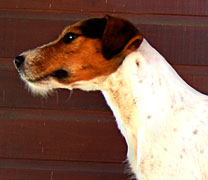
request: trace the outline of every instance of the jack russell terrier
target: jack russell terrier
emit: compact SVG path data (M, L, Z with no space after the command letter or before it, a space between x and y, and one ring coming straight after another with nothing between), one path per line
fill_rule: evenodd
M101 90L108 104L112 110L116 118L117 125L125 139L128 146L127 158L131 169L137 179L144 180L208 180L208 97L196 91L183 81L171 66L167 62L162 55L157 52L146 40L138 29L128 21L117 17L106 16L103 18L94 18L79 22L74 25L66 27L57 40L32 50L24 52L14 59L14 63L23 81L25 81L33 93L44 95L57 88L65 88L71 90L77 88L87 91L96 90Z

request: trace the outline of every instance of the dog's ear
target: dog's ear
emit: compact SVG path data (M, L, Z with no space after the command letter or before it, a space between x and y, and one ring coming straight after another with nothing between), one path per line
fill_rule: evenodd
M79 27L81 30L83 35L90 38L95 38L102 39L103 35L106 25L107 21L106 18L92 18L87 20L86 20L83 22L82 22L80 27Z
M102 53L105 58L109 60L110 59L117 55L120 55L124 57L130 53L131 52L138 48L142 41L143 37L137 28L132 24L128 21L120 18L108 16L103 17L105 18L95 18L89 19L81 23L80 28L84 36L91 38L97 38L101 39L102 47Z
M128 21L123 19L118 18L109 16L105 16L106 22L105 29L102 36L102 52L104 57L109 60L110 59L117 55L125 56L127 55L138 48L142 41L143 37L137 28L132 24Z

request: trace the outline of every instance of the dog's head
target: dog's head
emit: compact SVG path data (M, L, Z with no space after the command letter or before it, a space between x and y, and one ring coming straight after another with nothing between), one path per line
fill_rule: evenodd
M37 93L44 94L55 88L66 88L70 89L74 88L89 89L94 89L88 84L98 78L105 77L117 70L126 56L138 48L141 43L143 38L140 32L129 22L123 19L109 16L105 16L104 18L95 18L86 20L65 28L64 30L57 40L32 50L27 51L18 56L14 59L14 63L22 79L28 84L32 91Z

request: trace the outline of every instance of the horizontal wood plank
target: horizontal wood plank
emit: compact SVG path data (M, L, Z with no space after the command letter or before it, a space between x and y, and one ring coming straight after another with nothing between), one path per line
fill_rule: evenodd
M208 94L208 66L185 66L181 65L183 66L174 66L176 70L182 77L187 83L197 90L201 92L201 93Z
M169 17L165 16L155 16L147 15L135 16L126 16L126 18L133 22L138 28L140 28L144 35L154 47L166 57L172 64L187 64L208 65L207 56L208 58L208 51L206 50L208 45L208 23L207 18L202 17L190 18L192 17L172 16ZM0 14L0 35L1 33L0 39L2 43L0 45L0 57L14 57L26 50L31 49L49 42L56 39L65 26L72 24L77 21L97 15L95 14L75 14L42 12L6 11L1 11ZM103 16L100 12L97 16Z
M111 113L102 112L66 111L35 109L26 109L4 108L0 108L0 158L31 159L54 160L92 161L103 162L120 162L125 160L126 148L125 142L116 126Z
M109 179L122 180L128 179L128 175L124 174L125 166L124 164L113 163L101 163L79 162L55 161L50 161L24 160L0 159L0 179L5 180L44 180L58 180L62 179L62 180L66 179L81 180L105 180Z
M90 12L88 11L95 12L101 12L99 11L108 12L118 12L131 13L140 14L144 13L159 14L167 14L190 15L208 15L208 2L205 0L197 0L199 1L191 0L174 0L176 1L168 0L162 0L158 1L150 0L121 0L123 1L115 0L87 0L89 1L83 0L70 0L72 1L64 0L61 1L57 0L47 0L43 1L39 0L34 1L30 0L23 0L19 1L13 0L0 0L0 9L8 9L8 8L12 9L47 10L67 11Z

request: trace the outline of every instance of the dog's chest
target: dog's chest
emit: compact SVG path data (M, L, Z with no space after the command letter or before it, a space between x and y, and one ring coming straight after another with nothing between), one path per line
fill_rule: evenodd
M198 175L201 168L205 172L204 167L208 158L202 158L204 153L208 146L208 143L205 143L208 136L208 109L208 98L194 90L183 81L159 53L155 52L152 47L145 44L141 46L140 52L137 52L127 57L121 67L114 74L110 75L104 84L103 93L107 102L115 115L118 126L125 138L128 146L128 151L127 155L132 169L136 174L138 178L145 179L144 177L151 179L159 179L163 176L167 179L192 179ZM192 172L193 166L199 167Z

